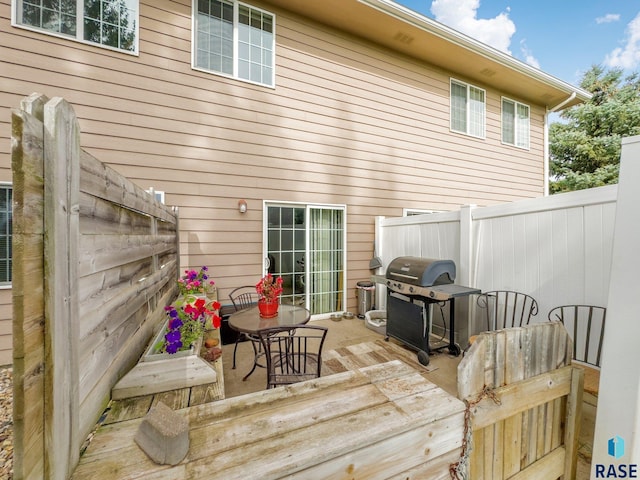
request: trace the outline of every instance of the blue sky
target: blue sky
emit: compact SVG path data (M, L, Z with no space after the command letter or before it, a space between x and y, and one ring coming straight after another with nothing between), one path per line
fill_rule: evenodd
M640 2L633 0L580 1L564 0L394 0L400 4L492 46L573 85L578 85L583 74L594 64L622 68L628 73L640 71Z

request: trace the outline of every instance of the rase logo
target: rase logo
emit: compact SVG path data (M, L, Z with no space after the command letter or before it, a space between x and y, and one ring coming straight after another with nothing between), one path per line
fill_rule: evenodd
M608 440L608 454L613 457L617 459L621 458L624 454L625 445L624 443L624 439L618 436L616 436Z
M611 464L607 465L603 464L595 464L595 470L596 478L638 478L638 468L637 464L626 464ZM609 455L615 459L619 459L624 456L625 446L624 439L619 436L615 436L607 441L607 450Z

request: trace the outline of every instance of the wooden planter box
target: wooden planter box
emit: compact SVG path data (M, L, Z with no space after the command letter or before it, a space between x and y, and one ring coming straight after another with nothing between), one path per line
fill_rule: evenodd
M190 350L183 350L172 354L159 351L161 342L165 335L168 323L168 320L166 320L145 351L140 361L144 362L149 361L167 360L168 359L198 355L202 345L202 337L199 338L193 346L192 344Z
M218 382L218 376L214 366L200 357L200 353L202 346L202 339L190 350L174 354L160 353L154 353L153 348L164 334L166 324L155 337L136 366L123 377L112 389L112 398L116 400L159 393ZM219 339L220 333L218 329L210 332Z

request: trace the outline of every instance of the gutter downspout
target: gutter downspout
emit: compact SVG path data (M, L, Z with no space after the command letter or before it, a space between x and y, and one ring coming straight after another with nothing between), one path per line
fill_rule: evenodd
M545 197L549 195L549 120L549 114L556 112L576 97L576 91L573 91L570 96L560 103L551 108L547 108L544 118L544 142L543 146L544 166L544 195Z

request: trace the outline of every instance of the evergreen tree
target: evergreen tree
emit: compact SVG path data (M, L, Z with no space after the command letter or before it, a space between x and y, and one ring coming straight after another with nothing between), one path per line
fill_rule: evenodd
M569 108L560 114L562 121L550 125L550 193L556 193L618 183L618 177L621 147L621 138L640 134L640 79L637 72L624 77L621 69L606 70L601 66L594 66L585 74L580 85L584 89L592 93L593 97L588 102Z

